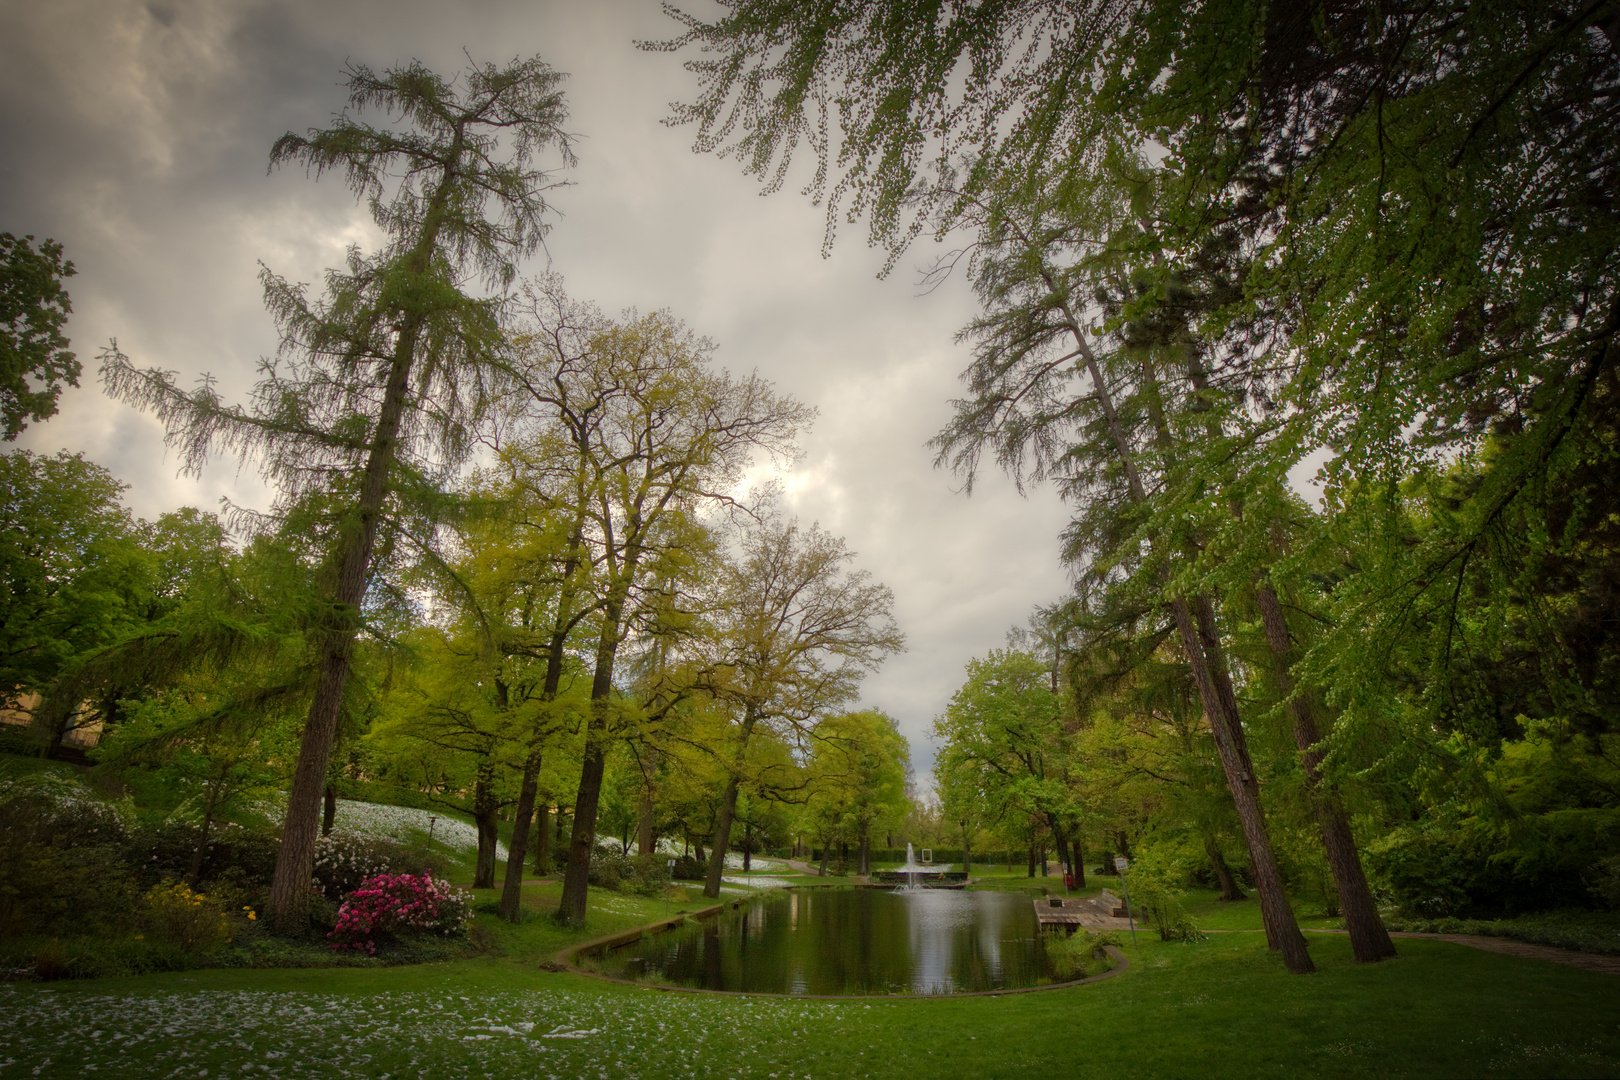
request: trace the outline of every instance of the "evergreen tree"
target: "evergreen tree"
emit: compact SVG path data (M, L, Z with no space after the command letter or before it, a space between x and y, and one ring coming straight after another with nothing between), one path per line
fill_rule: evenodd
M505 288L515 277L517 260L537 250L545 232L551 174L530 165L537 152L551 147L570 160L559 74L533 58L502 68L475 65L458 80L445 80L416 63L378 73L358 64L348 70L349 111L332 128L282 136L271 151L271 164L301 164L317 173L338 169L366 203L387 241L373 256L352 249L346 269L328 273L325 298L312 303L301 287L264 271L266 301L281 330L283 363L267 365L248 408L225 404L210 381L187 393L168 372L136 369L113 345L104 356L103 381L112 393L158 414L188 469L198 470L215 445L260 459L266 476L280 486L282 511L312 491L330 496L327 607L318 626L320 676L304 731L270 903L278 928L296 931L307 919L307 895L327 768L379 542L407 529L427 530L443 511L442 481L466 459L494 377L500 299L472 295L474 286ZM370 123L357 114L380 108L388 122Z

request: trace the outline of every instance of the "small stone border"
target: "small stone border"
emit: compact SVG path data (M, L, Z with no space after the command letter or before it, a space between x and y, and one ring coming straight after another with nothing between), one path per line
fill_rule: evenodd
M695 911L598 938L560 950L545 968L554 971L562 971L640 989L706 995L780 998L793 1000L876 1001L946 1000L970 997L991 997L1055 990L1099 982L1123 973L1129 966L1128 959L1115 946L1103 945L1104 952L1116 963L1109 971L1093 976L1058 983L1007 989L938 994L845 994L797 994L763 991L729 991L638 982L584 969L574 962L579 955L589 950L604 950L639 939L644 933L672 930L690 919L702 920L715 917L727 908L741 907L763 893L738 898Z

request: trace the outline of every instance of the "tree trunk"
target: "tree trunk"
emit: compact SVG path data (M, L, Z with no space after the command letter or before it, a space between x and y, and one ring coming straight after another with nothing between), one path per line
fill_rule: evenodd
M210 785L203 813L199 842L194 852L191 864L189 878L191 886L194 890L200 888L203 865L209 842L213 814L216 805L218 792L217 786Z
M637 841L638 853L644 857L649 857L656 853L656 839L654 832L655 803L650 789L644 789L639 809L637 831Z
M823 877L827 876L828 870L828 857L830 844L823 839L821 846L821 853L819 869L819 876Z
M968 830L964 827L962 834L963 872L970 875L972 871L972 866L970 848L970 835Z
M867 825L863 823L861 829L859 837L859 849L858 853L859 867L858 874L862 876L869 876L871 872L870 861L870 849L869 830Z
M1373 962L1396 955L1394 945L1381 919L1367 882L1346 813L1336 791L1322 782L1320 736L1309 692L1294 687L1291 668L1292 641L1278 597L1269 582L1260 582L1255 591L1280 690L1286 696L1294 724L1295 743L1302 756L1307 791L1314 810L1355 958L1361 962Z
M614 690L612 677L629 577L634 577L635 562L628 560L620 570L622 582L606 601L597 648L591 693L591 718L588 725L573 827L558 917L564 924L581 925L585 921L588 898L590 861L595 845L595 829L605 765L608 705Z
M724 867L725 856L729 843L729 836L733 821L739 786L739 778L734 772L728 780L721 802L717 818L704 889L704 896L711 899L718 898Z
M1075 878L1075 887L1079 889L1086 889L1086 873L1082 838L1077 834L1071 845L1073 871Z
M542 762L539 752L533 752L526 760L515 814L512 834L503 882L499 913L501 918L512 923L519 922L521 907L521 887L524 861L526 857L531 820L534 816L538 790L538 776ZM542 820L538 833L539 846L543 848L546 829Z
M1214 612L1207 598L1199 596L1191 602L1179 596L1171 603L1178 630L1208 719L1248 847L1269 948L1282 952L1286 968L1299 975L1315 970L1289 902L1271 844L1263 807L1259 798L1258 782L1248 751L1224 657L1215 630Z
M549 808L549 795L543 795L539 800L538 814L536 824L536 839L532 872L537 878L549 875L553 869L551 862L551 841L552 833L551 814Z
M321 835L325 837L330 835L334 826L337 800L334 785L328 784L324 792L324 804L321 828Z
M498 839L498 809L493 790L493 763L486 757L478 766L474 789L473 806L478 842L473 888L478 889L494 889L496 854Z
M587 911L590 861L595 847L594 831L602 782L605 770L605 749L599 737L587 743L582 765L580 784L576 802L558 918L561 923L578 926L584 923Z
M724 857L729 848L729 836L733 821L741 776L752 731L757 721L756 706L751 702L745 706L738 743L717 819L704 895L710 899L718 898L721 878L724 872Z
M1221 890L1220 901L1238 901L1246 898L1238 884L1217 843L1212 835L1205 835L1204 840L1204 847L1212 869Z
M1032 838L1028 848L1027 857L1027 876L1032 879L1036 876L1037 856L1036 844Z

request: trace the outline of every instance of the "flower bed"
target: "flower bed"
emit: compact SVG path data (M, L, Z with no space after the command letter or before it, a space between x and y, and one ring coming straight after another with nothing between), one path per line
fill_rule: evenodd
M418 874L382 874L369 878L345 899L339 911L335 927L327 936L333 943L333 950L350 949L376 955L375 935L415 931L447 936L463 932L471 915L471 895L428 873Z

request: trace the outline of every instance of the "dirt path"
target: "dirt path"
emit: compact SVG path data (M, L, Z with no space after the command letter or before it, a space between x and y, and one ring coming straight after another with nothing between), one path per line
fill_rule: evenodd
M802 860L786 859L787 865L795 871L810 876L820 876L819 870Z
M1398 938L1442 941L1489 952L1518 957L1542 960L1604 974L1620 976L1620 956L1605 955L1523 942L1511 939L1481 935L1406 932L1390 931L1390 937ZM1305 933L1346 934L1346 930L1302 928ZM1206 933L1261 933L1264 931L1220 930L1207 930Z
M1392 937L1446 941L1484 951L1519 957L1538 959L1605 974L1620 976L1620 956L1591 953L1523 942L1504 938L1481 935L1401 932L1391 932ZM1315 931L1341 933L1345 931Z

